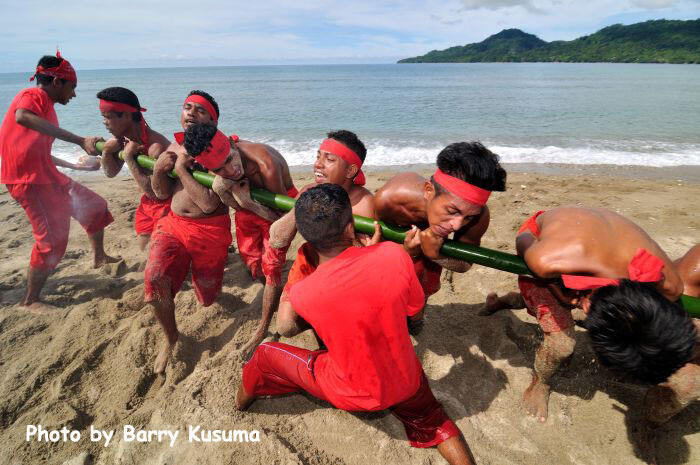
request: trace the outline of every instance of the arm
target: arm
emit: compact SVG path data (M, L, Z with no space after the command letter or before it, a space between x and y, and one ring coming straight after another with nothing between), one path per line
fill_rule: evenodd
M155 199L157 197L151 185L151 178L137 163L136 158L139 153L143 151L143 146L133 141L129 141L124 148L124 161L127 165L133 177L143 192L148 196Z
M248 210L269 221L275 222L280 216L272 210L256 202L250 197L249 182L247 178L242 178L236 181L216 175L211 189L216 193L224 204L236 210L243 209Z
M292 209L273 223L270 228L270 237L269 241L272 247L277 248L283 248L290 245L297 233L294 209ZM316 186L316 183L312 183L303 187L299 192L299 196L309 189Z
M63 160L56 157L52 156L52 160L57 167L62 167L71 169L79 171L94 171L99 169L99 163L94 165L87 166L83 166L78 164L74 164Z
M249 210L267 221L274 222L280 218L280 214L273 210L253 200L250 195L250 185L247 178L242 178L241 180L234 182L229 191L236 203L243 209Z
M210 214L214 212L222 202L218 195L210 189L198 183L192 176L189 170L194 162L193 157L189 156L184 149L179 151L175 165L175 171L178 176L180 181L194 203L206 214Z
M156 161L153 174L151 177L151 186L154 193L158 199L164 200L171 197L175 180L169 177L168 174L171 173L174 168L177 155L171 151L166 151Z
M270 234L269 243L274 248L283 248L289 246L296 235L295 210L292 209L272 224L270 228Z
M111 138L104 145L102 153L102 166L105 176L111 178L117 175L121 171L124 161L120 159L118 155L119 151L123 149L123 142L115 138Z
M15 121L19 124L27 128L58 139L78 145L89 155L100 155L95 146L96 142L103 139L96 137L88 137L84 138L76 135L53 124L28 110L20 108L15 113Z

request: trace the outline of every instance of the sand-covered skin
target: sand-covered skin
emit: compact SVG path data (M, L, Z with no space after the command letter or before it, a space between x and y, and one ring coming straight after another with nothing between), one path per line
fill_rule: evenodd
M108 199L115 221L106 231L106 251L123 257L126 264L93 271L86 235L74 221L67 253L43 291L44 300L61 308L53 316L34 316L12 306L22 297L26 266L33 241L26 215L2 187L0 200L0 462L12 464L62 463L88 451L96 464L443 464L436 449L420 450L409 447L400 423L388 413L350 414L302 394L256 401L247 413L235 412L233 402L243 360L237 351L253 332L261 308L262 284L252 281L232 246L221 296L215 305L202 309L188 283L178 295L176 316L182 337L165 377L153 376L151 369L163 335L149 308L142 308L143 274L139 269L144 258L136 245L132 222L139 196L131 178L104 179L92 176L84 183ZM535 321L524 310L503 311L491 316L478 315L488 293L516 290L516 276L477 266L465 274L443 273L442 289L429 300L425 327L415 344L434 392L464 434L480 464L638 464L630 439L637 424L644 387L626 383L599 366L587 342L585 330L577 329L577 353L554 379L549 420L543 425L524 415L519 402L529 382L534 350L540 337ZM507 193L495 193L489 203L493 219L482 246L512 252L515 229L534 211L566 204L608 207L630 218L647 230L673 258L700 241L698 167L688 177L639 181L616 176L606 178L578 168L574 175L510 173ZM700 463L700 404L694 404L662 428L660 464ZM200 425L204 429L258 429L261 437L258 443L200 444L187 441L187 425ZM39 423L55 430L64 425L84 432L79 443L25 442L26 425ZM182 430L173 449L166 443L126 443L120 433L125 424L150 429ZM88 426L118 430L108 448L88 440ZM369 172L368 187L373 191L391 176L390 172ZM283 342L315 349L314 338L308 333ZM295 174L297 188L311 182L311 175ZM288 254L287 270L301 240L298 236Z

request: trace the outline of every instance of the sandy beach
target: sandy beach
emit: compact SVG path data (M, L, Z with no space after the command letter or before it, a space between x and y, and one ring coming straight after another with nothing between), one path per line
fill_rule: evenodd
M243 359L238 350L252 333L259 317L263 285L251 279L232 245L221 297L209 308L200 307L188 282L176 298L176 316L182 337L164 378L152 375L152 365L161 343L161 331L149 308L142 308L144 254L138 250L132 223L140 195L134 181L126 175L114 179L68 172L107 199L116 221L106 229L106 250L125 259L121 264L93 270L87 237L75 221L66 255L44 288L43 299L61 309L49 317L29 314L14 305L21 299L33 239L27 217L2 186L0 195L0 462L10 464L71 463L120 464L443 464L437 451L410 448L400 422L387 412L354 415L302 394L257 401L245 414L235 411L232 398L239 383ZM554 378L549 419L544 425L524 415L520 405L522 393L529 383L534 351L541 335L534 319L523 310L503 311L491 316L479 316L487 293L517 290L516 276L475 265L467 274L442 273L442 289L428 301L424 331L413 341L434 392L466 437L479 464L639 464L631 439L639 418L645 387L625 382L599 365L588 343L585 330L577 329L578 351ZM489 203L492 221L482 246L514 253L513 236L520 223L535 211L567 204L607 207L637 222L675 259L700 240L700 167L653 168L557 165L509 165L508 191L494 194ZM696 402L663 427L659 450L661 464L700 463L700 405ZM209 443L189 442L188 425L211 429L259 430L260 442ZM65 426L83 433L78 442L26 442L27 424L54 430ZM180 430L178 441L127 442L122 435L124 424L151 430ZM399 169L369 169L367 187L373 192ZM90 426L116 432L110 444L89 441ZM314 349L316 340L308 332L283 342ZM298 188L312 181L310 170L295 170L294 178ZM301 241L298 235L287 256L286 273ZM419 165L419 173L430 174L430 168Z

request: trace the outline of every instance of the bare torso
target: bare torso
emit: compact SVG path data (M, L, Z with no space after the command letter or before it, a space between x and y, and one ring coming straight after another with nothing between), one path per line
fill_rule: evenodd
M220 201L216 210L209 214L205 213L194 201L184 187L182 183L179 179L175 179L174 182L171 206L171 210L177 215L190 218L199 218L210 217L228 213L228 207ZM167 151L179 152L185 148L176 143L172 143Z
M562 274L576 274L607 278L617 278L628 277L628 266L638 249L643 248L665 262L663 282L659 286L661 291L668 297L675 300L680 294L682 284L672 262L666 254L648 234L633 222L609 210L568 206L548 210L536 219L541 232L538 240L528 234L519 236L516 244L520 253L525 250L524 254L527 264L540 277L555 277ZM534 239L535 243L528 247L527 242Z

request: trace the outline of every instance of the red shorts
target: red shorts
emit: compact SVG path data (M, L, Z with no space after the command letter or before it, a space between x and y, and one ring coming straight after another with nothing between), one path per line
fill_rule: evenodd
M171 197L165 200L155 199L143 194L141 198L140 203L135 213L134 220L134 229L138 235L150 235L153 231L158 220L168 215L170 211Z
M258 396L281 395L301 391L305 391L320 399L328 401L316 380L313 368L315 359L326 351L322 350L312 351L280 343L268 342L258 346L252 358L243 368L242 381L245 391L251 395ZM421 383L416 393L408 399L394 405L388 409L403 423L410 444L414 447L422 448L431 447L460 434L458 428L449 418L440 404L434 397L424 373L422 373Z
M210 306L218 296L222 285L224 268L227 262L228 248L232 241L230 226L230 215L226 214L202 218L188 218L176 215L172 211L159 221L151 238L151 244L145 272L145 285L144 294L146 302L168 298L164 294L169 287L170 297L174 297L179 290L191 266L193 282L197 298L202 305Z
M269 231L272 223L247 210L236 210L234 217L238 250L244 262L249 269L254 280L262 273L266 278L267 284L277 286L281 284L281 272L286 260L286 254L289 246L282 248L274 248L269 245ZM287 195L295 198L299 193L294 186L288 190Z
M550 333L563 331L574 326L575 323L570 310L564 307L548 288L546 281L526 276L518 276L518 283L521 294L527 306L528 313L537 318L538 323L544 332Z
M283 299L288 301L289 297L289 293L293 285L299 282L311 274L316 270L318 259L318 254L310 243L306 242L297 250L297 256L288 274L287 282L284 287Z
M10 194L24 209L31 224L35 240L30 259L30 267L48 270L54 269L64 255L68 241L71 217L75 218L81 225L87 234L94 234L113 222L113 218L108 208L107 202L102 197L80 184L71 180L64 185L54 184L10 184L6 186Z
M425 294L426 299L440 290L441 286L440 278L441 278L442 267L429 259L423 257L413 258L414 267L416 274Z

